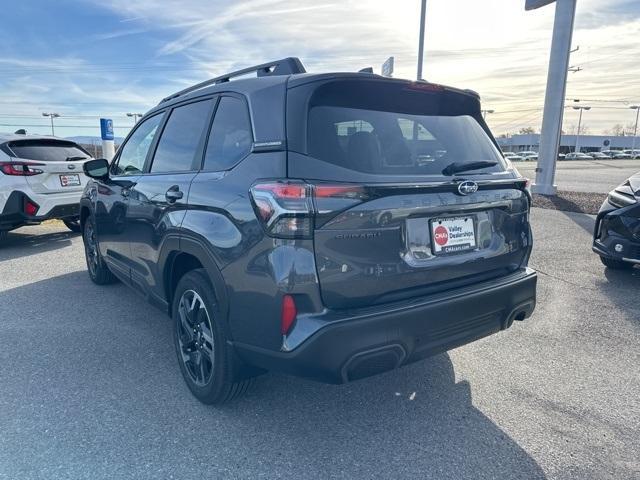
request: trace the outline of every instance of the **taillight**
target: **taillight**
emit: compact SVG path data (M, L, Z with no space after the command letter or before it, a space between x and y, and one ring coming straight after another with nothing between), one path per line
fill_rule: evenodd
M281 321L281 331L282 335L288 334L296 318L297 314L297 310L293 296L289 295L284 295L282 302Z
M6 175L17 176L32 176L37 175L43 173L43 170L34 167L40 166L44 166L44 164L32 162L0 162L0 171Z
M312 231L313 211L313 205L310 185L299 182L292 182L284 183L271 182L267 183L258 183L251 188L251 195L258 215L269 235L281 238L302 238L309 237Z
M262 221L268 235L278 238L310 238L313 230L317 215L324 215L328 213L342 210L362 200L366 194L362 186L343 184L320 184L312 185L301 181L290 180L259 183L252 186L251 195L258 218Z
M356 198L361 199L365 193L363 187L351 185L324 185L320 184L315 186L314 193L316 198Z

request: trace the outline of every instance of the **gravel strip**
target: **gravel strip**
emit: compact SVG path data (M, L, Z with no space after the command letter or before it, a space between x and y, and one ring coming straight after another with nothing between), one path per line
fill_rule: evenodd
M556 195L548 196L537 194L533 194L533 206L542 208L589 214L597 214L601 205L607 196L607 194L586 192L577 192L559 191Z

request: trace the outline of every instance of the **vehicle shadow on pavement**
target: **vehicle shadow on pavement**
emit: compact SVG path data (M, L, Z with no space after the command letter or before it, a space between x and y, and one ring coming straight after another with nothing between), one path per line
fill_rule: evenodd
M616 305L627 319L637 327L640 327L640 308L638 302L638 297L640 294L640 267L637 266L630 270L616 270L608 268L604 268L604 277L599 284L608 299Z
M474 406L470 383L456 380L452 361L446 353L397 370L346 385L326 385L278 374L259 376L246 396L222 407L204 406L191 395L180 375L172 340L172 322L123 285L99 287L90 282L85 271L77 271L0 292L0 426L0 474L12 478L194 478L332 478L537 479L546 477L532 456L479 409Z
M49 233L30 233L29 228L9 232L7 238L0 243L0 261L11 260L67 247L71 245L71 239L79 235L70 231L61 231L53 230ZM42 232L42 228L37 231Z
M261 451L271 459L275 454L292 460L305 478L474 478L546 478L533 458L491 420L473 405L470 384L465 381L456 383L453 365L448 354L442 354L386 374L341 386L324 385L274 374L258 378L247 398L224 408L225 415L241 422L247 435L243 440L250 450Z

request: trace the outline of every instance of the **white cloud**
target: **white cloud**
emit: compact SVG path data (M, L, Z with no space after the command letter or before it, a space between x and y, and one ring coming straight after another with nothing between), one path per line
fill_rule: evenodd
M206 2L199 0L114 0L95 3L121 16L123 22L136 21L136 28L102 34L108 36L136 35L136 41L145 41L144 31L160 31L165 42L157 46L155 62L185 60L193 66L187 71L163 71L154 75L167 84L148 88L144 77L153 74L154 70L100 73L96 75L71 69L67 78L56 77L51 88L59 91L81 85L78 99L120 103L130 100L134 109L152 105L173 90L232 69L287 56L300 56L309 71L353 71L370 65L377 69L390 54L396 57L396 77L415 77L419 12L419 0L341 0L252 0L242 1L220 0ZM486 107L497 111L487 119L497 133L525 126L540 127L554 9L552 5L530 12L524 12L524 0L428 0L424 76L430 81L474 89L480 93ZM569 75L567 94L570 98L640 100L640 68L637 63L640 53L640 10L630 0L580 0L573 45L580 45L580 50L572 55L572 64L584 67L581 72ZM583 120L595 131L607 129L614 123L626 123L626 110L602 108L624 104L598 102ZM567 123L573 122L573 111L566 114ZM71 66L78 59L65 59ZM11 68L29 68L14 63Z

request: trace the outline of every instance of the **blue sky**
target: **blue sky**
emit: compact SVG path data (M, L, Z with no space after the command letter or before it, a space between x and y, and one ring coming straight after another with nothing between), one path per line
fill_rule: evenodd
M0 131L11 131L24 125L32 133L49 133L48 120L40 115L53 110L62 116L56 120L56 135L98 135L98 116L113 118L117 135L125 135L132 123L125 112L145 112L163 97L179 89L228 70L286 56L300 56L309 71L355 70L372 65L376 70L390 54L396 57L396 77L414 78L420 0L375 1L335 0L243 0L116 0L99 2L87 0L27 0L3 5L3 27L0 31ZM540 127L554 6L525 13L523 0L428 0L425 64L425 79L475 90L481 94L485 108L496 110L488 119L496 134L513 131L525 126ZM567 95L593 107L583 118L591 133L606 131L617 123L628 125L634 118L627 105L640 102L640 2L633 0L579 0L574 43L581 48L572 55L572 64L584 70L570 74ZM577 120L570 109L565 116L565 130L571 130Z

